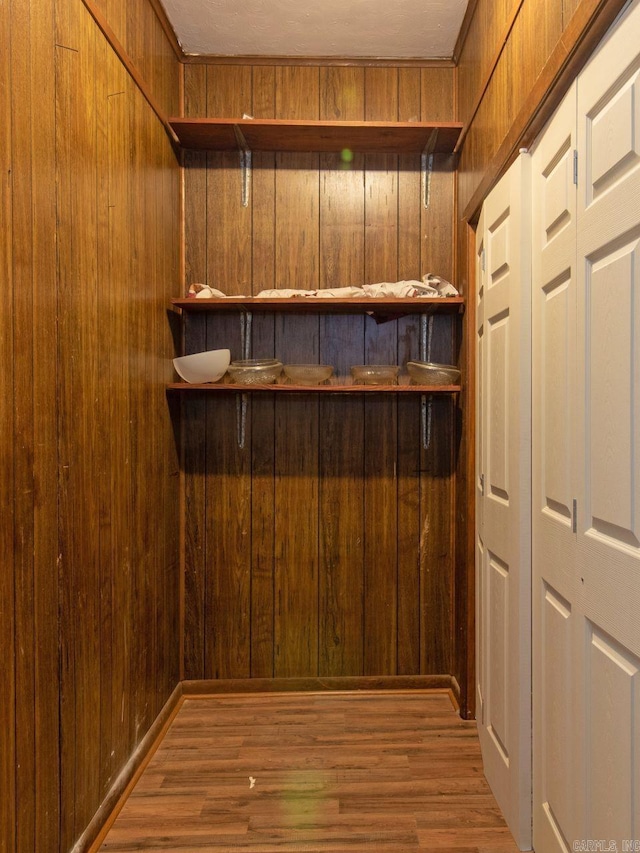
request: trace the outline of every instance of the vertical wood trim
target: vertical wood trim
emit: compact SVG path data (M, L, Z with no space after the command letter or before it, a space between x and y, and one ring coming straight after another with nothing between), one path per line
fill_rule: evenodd
M276 507L275 577L276 591L275 658L275 676L297 676L318 668L318 553L319 547L318 486L318 400L315 396L281 399L276 401L276 476L275 485ZM276 154L276 252L277 286L315 288L319 286L319 154ZM277 67L275 93L277 118L318 119L320 92L318 67ZM285 362L312 362L318 359L319 321L317 317L281 317L276 319L276 350Z
M474 403L476 391L475 332L476 303L475 260L475 233L469 225L462 224L460 228L461 243L459 244L461 275L465 279L467 300L460 354L460 363L463 374L463 386L458 405L462 419L460 448L456 469L456 517L458 521L456 528L455 569L455 619L456 631L454 648L455 676L460 687L460 712L462 717L467 719L475 717L475 523L475 476L476 428Z
M323 676L363 673L363 558L365 537L362 475L363 469L364 422L362 401L334 396L319 400L319 628L319 653L318 672ZM364 236L363 155L355 155L351 163L344 163L339 155L327 154L320 157L320 287L364 283ZM339 67L320 69L320 119L362 120L364 116L364 69ZM364 317L333 317L320 317L320 362L333 365L337 376L348 376L350 365L363 363Z
M14 401L17 379L14 362L14 327L15 293L13 249L14 224L12 191L14 158L12 100L15 89L11 60L13 52L11 6L3 2L0 6L0 43L5 47L0 53L0 74L4 82L0 90L0 215L4 224L0 231L0 278L6 298L4 309L0 314L0 358L5 370L5 392L0 396L0 551L3 555L3 567L0 573L0 646L3 650L3 664L0 668L0 693L3 697L0 709L0 787L3 793L0 798L0 849L9 851L16 849L16 720L15 663L16 659L15 584L16 561L14 551L15 436L14 413Z
M419 572L420 512L419 433L419 397L396 400L398 421L396 470L397 478L397 634L396 670L399 675L420 672L420 576ZM422 207L420 161L416 156L400 155L398 162L398 279L419 279L426 272L421 220ZM440 82L442 78L451 78L448 71L417 69L398 69L398 119L403 122L422 117L426 101L438 102L446 110L446 98L440 99ZM397 342L396 363L402 365L408 360L419 357L420 319L417 314L397 320Z
M364 674L395 675L397 667L398 570L397 551L397 401L393 396L365 400L364 448L365 452L365 547ZM398 281L398 155L365 156L365 282ZM398 73L368 68L365 72L365 120L398 120ZM397 327L394 323L377 325L368 319L365 325L365 363L395 364L397 357Z
M184 647L182 656L184 677L189 678L204 672L204 642L206 627L204 619L206 542L205 538L206 498L205 480L206 460L206 401L199 398L182 407L182 423L185 524L184 558L185 566L182 581L185 599L183 620L181 629ZM185 279L183 296L191 283L207 283L206 245L207 225L207 154L203 152L185 152L183 174L185 190ZM185 115L206 115L207 93L207 76L205 66L188 66L184 71L185 80L184 95ZM206 317L188 317L184 318L184 353L206 350Z
M270 677L274 676L275 618L276 597L275 578L276 493L275 476L275 401L273 397L256 397L250 403L252 468L251 502L251 610L250 615L251 677ZM251 187L252 223L252 294L276 287L275 205L276 191L275 153L255 152ZM273 67L256 66L252 68L252 114L257 118L273 116L276 108L275 71ZM275 317L271 315L253 315L253 356L258 357L273 357L275 353Z

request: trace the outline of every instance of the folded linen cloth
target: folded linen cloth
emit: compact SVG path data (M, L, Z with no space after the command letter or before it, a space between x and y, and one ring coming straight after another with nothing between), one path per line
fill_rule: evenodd
M459 293L455 286L443 278L432 273L428 273L424 275L422 280L424 285L435 290L439 296L458 296Z
M222 298L226 296L222 291L206 286L195 294L196 298Z
M365 295L365 292L363 288L354 286L348 286L346 287L319 289L313 293L314 296L324 298L347 298L360 297Z
M415 296L420 292L424 292L425 287L422 282L414 281L400 281L395 283L385 282L363 286L366 295L374 298L391 297L406 298Z
M350 298L363 297L378 298L393 297L400 298L443 297L459 295L457 289L445 279L432 273L426 273L421 280L403 280L395 282L383 282L358 286L350 286L313 290L281 288L264 289L255 296L263 299L272 298L310 297L323 298ZM202 284L193 284L189 289L189 295L198 298L222 298L226 296L222 291Z
M312 290L302 290L281 288L283 289L267 289L260 292L256 295L256 298L287 298L301 296L316 296L316 291Z

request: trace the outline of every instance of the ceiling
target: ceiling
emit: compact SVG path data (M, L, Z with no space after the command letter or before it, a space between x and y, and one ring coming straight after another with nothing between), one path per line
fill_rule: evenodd
M251 56L344 58L419 59L451 58L466 8L468 0L161 0L183 50L189 55Z

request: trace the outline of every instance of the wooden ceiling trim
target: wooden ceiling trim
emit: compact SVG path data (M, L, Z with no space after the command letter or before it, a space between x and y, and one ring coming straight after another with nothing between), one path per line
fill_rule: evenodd
M325 67L329 66L378 67L403 68L408 67L431 68L452 68L456 65L452 59L390 58L362 57L357 58L341 57L322 57L239 55L231 55L227 56L203 54L194 55L182 54L182 61L188 64L225 65L273 66L318 66Z

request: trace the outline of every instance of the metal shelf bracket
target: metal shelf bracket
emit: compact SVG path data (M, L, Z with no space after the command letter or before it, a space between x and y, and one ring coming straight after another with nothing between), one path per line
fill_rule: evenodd
M422 194L423 204L425 209L429 209L430 200L431 176L433 171L434 155L438 134L438 130L434 128L421 156L421 172Z
M247 392L237 395L236 402L237 428L237 441L239 449L244 449L246 436L246 426L248 402L248 394ZM242 355L243 359L249 359L251 354L252 334L252 313L248 311L240 314L240 328Z
M433 170L433 164L434 154L422 154L421 156L421 165L422 193L423 205L425 209L429 209L430 199L431 177Z
M432 414L432 395L423 395L421 397L421 422L422 444L424 450L428 450L431 442ZM424 313L421 315L420 360L430 362L431 358L431 348L433 324L433 315L428 315Z
M251 175L252 155L244 136L239 126L234 124L234 132L239 150L241 173L241 199L243 207L247 207L249 203L249 191Z

